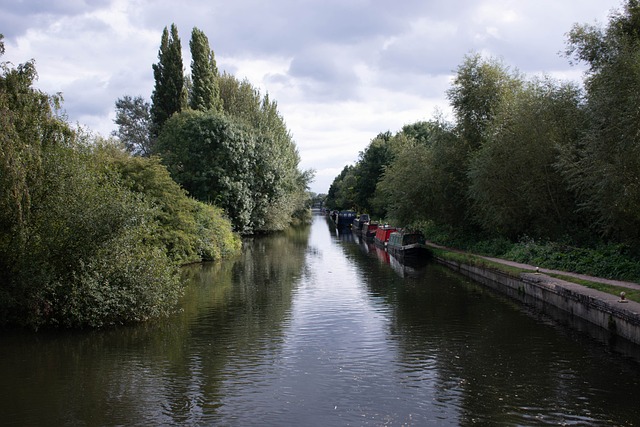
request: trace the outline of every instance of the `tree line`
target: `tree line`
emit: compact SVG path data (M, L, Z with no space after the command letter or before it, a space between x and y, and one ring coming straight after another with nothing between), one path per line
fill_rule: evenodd
M640 252L640 52L640 1L627 0L620 11L613 13L605 27L575 24L569 32L565 55L572 61L587 64L583 86L546 77L529 77L504 65L501 61L476 54L465 56L446 95L454 113L455 121L449 122L441 117L405 126L395 134L382 133L373 138L354 165L349 165L333 180L325 205L333 209L356 209L401 225L418 224L436 232L513 242L538 240L571 242L582 246L611 241L638 256Z
M214 53L205 34L197 28L193 28L189 45L191 54L191 76L184 76L181 43L175 24L163 30L158 56L159 62L153 65L155 85L150 104L141 96L125 96L116 102L118 129L115 133L132 154L143 156L158 155L173 177L191 196L201 201L212 203L224 209L231 220L235 230L243 234L259 233L282 230L294 222L308 219L309 197L306 189L313 177L313 171L299 171L300 158L295 144L275 101L255 88L246 80L241 81L232 75L218 71Z
M16 66L1 61L0 88L0 325L22 326L34 329L45 327L100 327L144 321L172 313L182 292L179 267L187 263L219 259L237 254L241 247L240 233L264 232L282 229L307 215L306 187L313 174L297 170L299 159L296 148L274 101L262 95L246 81L239 81L231 75L218 73L213 53L204 34L194 27L191 40L192 74L184 77L177 29L173 26L162 34L158 63L153 65L155 87L151 105L141 97L124 96L115 103L118 129L110 140L69 124L63 112L61 94L50 95L32 87L37 75L34 60ZM0 57L5 53L4 38L0 34Z

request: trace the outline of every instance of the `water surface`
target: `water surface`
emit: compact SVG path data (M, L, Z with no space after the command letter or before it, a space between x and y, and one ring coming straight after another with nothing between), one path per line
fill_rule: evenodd
M563 327L436 264L408 268L349 234L337 234L320 215L310 227L246 241L243 255L231 261L189 267L185 273L189 282L181 313L165 321L134 327L86 333L1 333L0 338L0 425L294 425L317 426L344 425L640 425L640 366L636 360L611 351L606 345Z

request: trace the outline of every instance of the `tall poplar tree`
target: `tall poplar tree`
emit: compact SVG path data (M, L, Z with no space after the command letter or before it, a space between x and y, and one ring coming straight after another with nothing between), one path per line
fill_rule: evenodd
M154 90L152 95L151 118L151 136L154 140L158 136L164 123L175 113L181 111L185 101L184 93L185 82L181 49L181 43L178 34L178 30L175 24L172 23L170 33L166 26L162 35L161 44L158 55L159 62L153 65L155 84Z
M218 71L215 58L214 53L210 48L208 39L202 31L194 26L190 42L190 49L192 58L191 67L191 72L192 84L189 102L190 109L205 111L211 110L218 111L222 111L222 104L218 82Z

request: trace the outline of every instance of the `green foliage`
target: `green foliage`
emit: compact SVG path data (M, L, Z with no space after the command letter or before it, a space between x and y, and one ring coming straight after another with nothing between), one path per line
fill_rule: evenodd
M313 177L313 171L299 172L299 154L283 119L278 112L277 103L271 100L268 95L263 96L247 80L241 81L228 74L224 74L217 79L224 113L220 114L213 110L202 116L194 116L187 113L161 138L163 146L158 150L176 180L188 190L190 194L200 200L211 201L225 210L233 222L235 229L244 234L282 230L290 224L294 216L305 217L308 199L306 188ZM189 159L190 153L198 153L199 159ZM182 145L181 140L190 141Z
M155 244L166 247L169 256L175 261L181 264L220 259L238 252L241 244L239 237L231 232L231 224L220 209L188 197L185 191L175 182L157 157L147 158L130 157L110 144L102 144L97 150L105 157L104 161L108 168L116 172L123 184L131 191L140 195L155 208L155 220L159 226L155 233L149 239Z
M594 27L576 26L569 35L570 48L567 53L575 53L577 59L588 62L590 69L586 82L587 94L587 108L589 124L582 142L570 157L565 158L565 168L573 189L578 193L581 211L594 218L595 230L606 236L640 245L640 96L640 6L637 1L628 1L623 12L613 15L608 27L603 30Z
M505 65L496 60L486 60L479 54L467 56L459 67L452 87L446 92L457 119L458 128L461 136L472 149L479 147L482 143L486 129L493 119L496 109L501 103L503 98L520 86L519 78L511 74Z
M164 124L173 114L182 110L186 103L185 80L183 72L181 45L176 25L172 23L170 34L168 28L164 28L158 55L159 62L153 66L155 84L152 96L151 115L151 134L152 140L158 136Z
M41 178L37 186L31 186L31 208L20 232L25 236L20 247L1 247L3 261L13 264L0 291L0 322L24 325L35 328L42 326L98 327L146 319L168 311L175 305L180 291L175 264L168 259L163 247L150 244L149 239L155 232L152 207L120 185L116 176L105 172L88 147L71 142L65 144L49 145L40 152ZM16 229L8 239L15 242Z
M190 49L192 58L191 67L191 73L192 85L189 98L189 105L191 109L205 111L209 110L222 111L222 101L220 97L220 90L218 84L218 72L216 63L214 53L210 48L208 39L202 31L195 27L193 27L190 43Z
M237 231L244 234L284 229L290 223L293 213L307 205L306 186L311 176L297 172L298 157L293 145L283 145L267 131L260 134L246 125L214 112L185 111L169 120L157 143L157 152L167 166L173 178L198 200L211 202L225 210Z
M178 263L192 260L213 259L234 253L239 249L240 241L219 209L205 205L187 197L156 159L132 157L115 147L80 131L72 130L58 113L59 97L47 95L31 87L36 75L33 62L13 68L3 62L0 80L0 323L32 327L100 327L142 321L164 315L173 310L182 290L178 272Z
M150 105L140 96L133 97L126 95L116 101L116 117L114 121L118 126L118 130L112 132L112 135L118 138L123 144L128 151L134 155L149 156L151 151L150 127L151 123L150 109Z
M352 209L355 205L355 189L356 179L354 166L346 165L341 172L334 180L329 189L326 201L326 208L333 210L345 210Z
M525 237L503 255L506 259L552 269L575 272L599 277L633 281L638 282L640 278L640 263L637 257L624 244L600 244L593 248L583 247L576 247L560 242L538 241Z
M391 147L392 136L390 132L386 132L375 137L364 151L360 153L360 157L356 167L357 171L356 173L357 177L354 189L356 196L356 209L360 212L368 212L376 216L384 216L384 210L374 210L373 203L373 199L378 182L382 176L386 167L393 161L394 154Z
M172 117L167 123L156 145L156 153L160 155L174 180L184 187L191 196L201 201L211 202L221 207L227 212L233 223L236 230L243 233L252 231L251 215L255 204L250 185L253 171L256 164L256 141L246 128L233 122L226 117L209 112L187 111Z
M561 85L549 79L532 81L524 84L522 89L503 99L501 104L496 107L493 119L488 126L484 143L471 157L468 174L469 178L469 193L473 203L474 215L484 229L513 238L523 234L548 237L556 237L568 233L575 222L575 201L559 166L560 153L576 145L584 125L583 113L580 109L580 91L571 84Z
M275 102L264 96L246 80L240 81L228 74L219 75L213 53L203 32L194 27L190 44L192 56L192 75L186 80L177 72L169 73L178 67L179 43L176 29L173 25L171 39L165 27L160 50L160 63L154 66L156 85L152 110L153 127L158 143L153 152L161 157L174 179L196 199L222 207L233 223L235 230L244 234L282 230L294 220L307 217L308 203L307 187L313 176L313 171L298 171L299 154ZM191 109L182 109L181 92L177 86L187 87ZM156 115L156 104L160 110Z
M135 228L119 233L99 248L93 256L80 259L69 275L55 278L47 287L47 292L43 295L39 313L46 321L46 325L70 327L103 327L143 321L168 315L173 312L177 301L183 291L174 266L169 262L162 248L141 243L149 231L142 228ZM34 327L38 321L34 318Z
M415 146L408 146L396 156L395 160L387 169L377 188L376 202L384 206L388 213L389 218L401 224L405 224L421 220L429 220L444 224L464 225L466 209L467 179L464 166L467 161L468 149L461 139L457 137L446 123L434 122L429 125L431 129L427 140Z

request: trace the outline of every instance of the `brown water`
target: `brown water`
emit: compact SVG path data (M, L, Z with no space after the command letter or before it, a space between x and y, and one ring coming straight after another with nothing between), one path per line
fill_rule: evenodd
M634 358L612 352L609 346L569 330L435 264L409 269L347 234L337 235L322 217L316 217L311 227L247 241L242 257L222 263L188 267L186 274L190 283L180 314L160 323L88 333L0 333L0 425L229 425L234 426L443 425L640 425L640 365Z

